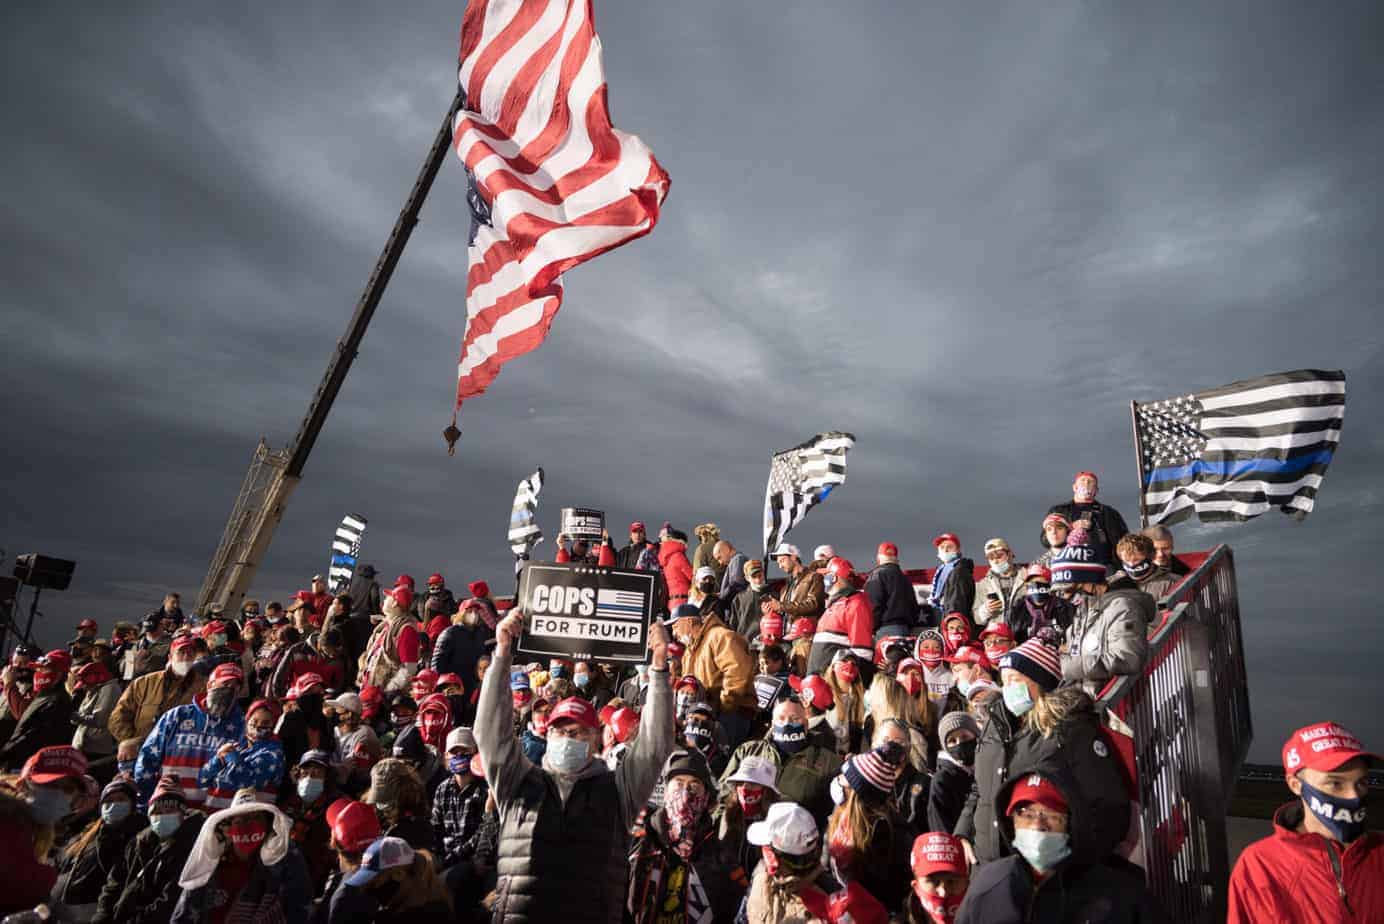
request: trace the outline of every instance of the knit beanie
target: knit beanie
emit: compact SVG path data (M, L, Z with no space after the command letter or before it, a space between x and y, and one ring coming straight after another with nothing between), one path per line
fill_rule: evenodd
M960 729L968 730L978 739L980 735L980 730L977 722L969 713L961 710L957 710L948 713L942 717L938 724L938 741L944 744L949 734L953 731Z
M1016 648L1006 653L1000 658L999 667L1015 670L1036 683L1045 692L1050 692L1058 686L1061 676L1061 666L1058 651L1037 638L1031 638Z
M848 758L842 766L842 774L847 784L860 796L868 801L878 802L890 795L901 771L906 755L903 747L897 741L890 741L872 750Z
M1108 559L1100 547L1089 545L1089 538L1085 530L1074 530L1069 535L1067 545L1054 549L1050 565L1051 583L1055 585L1093 583L1105 583Z

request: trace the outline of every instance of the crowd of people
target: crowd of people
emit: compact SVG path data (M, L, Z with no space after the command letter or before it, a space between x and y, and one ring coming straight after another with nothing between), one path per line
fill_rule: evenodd
M175 593L139 623L116 622L108 637L88 618L65 650L16 649L4 670L0 702L0 912L73 922L599 922L603 924L1165 921L1129 851L1139 831L1130 791L1094 696L1112 679L1144 669L1162 597L1189 573L1164 528L1131 534L1117 510L1097 500L1096 476L1078 473L1071 498L1041 519L1041 553L1024 566L1003 537L985 541L980 571L953 532L935 537L936 571L921 594L901 567L899 546L884 540L866 572L824 544L809 557L784 542L764 561L748 558L711 523L687 534L666 523L652 539L641 521L630 524L628 544L560 540L557 560L655 572L659 618L648 627L648 661L628 671L605 661L524 658L517 649L526 616L477 580L460 601L436 573L420 589L406 573L385 588L372 566L361 567L346 592L333 594L319 575L290 601L185 615ZM1279 811L1274 835L1244 853L1230 882L1233 921L1384 920L1384 847L1364 827L1365 777L1375 757L1339 725L1302 728L1283 749L1285 777L1297 800Z

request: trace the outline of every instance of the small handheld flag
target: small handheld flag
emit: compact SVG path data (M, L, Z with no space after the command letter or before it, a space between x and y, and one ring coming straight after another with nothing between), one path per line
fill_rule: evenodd
M331 548L332 552L328 575L329 584L334 594L345 592L351 583L356 565L362 538L367 522L365 518L358 515L349 514L344 517L334 536Z
M543 469L539 468L532 474L519 482L513 504L508 534L508 540L517 559L526 556L531 548L542 541L543 535L536 519L536 510L544 479Z

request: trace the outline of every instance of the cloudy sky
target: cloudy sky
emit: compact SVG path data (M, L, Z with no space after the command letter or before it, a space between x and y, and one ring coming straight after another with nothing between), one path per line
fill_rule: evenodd
M1037 552L1038 521L1082 467L1101 472L1105 499L1138 519L1128 404L1296 367L1345 368L1351 394L1344 439L1311 519L1300 525L1277 513L1241 527L1179 529L1180 548L1232 544L1237 558L1259 759L1272 761L1291 727L1336 717L1384 748L1377 579L1384 456L1380 149L1384 149L1384 9L1377 4L942 4L598 0L613 117L651 146L674 180L661 224L651 236L568 274L566 303L543 349L507 367L489 394L468 404L456 458L442 450L462 326L466 228L463 170L445 167L260 572L254 595L283 599L325 565L332 529L347 510L370 518L364 557L386 573L442 571L456 587L480 575L503 587L511 570L504 535L515 482L541 464L549 476L540 514L551 537L561 505L600 506L612 521L717 522L746 548L756 546L768 455L827 428L856 433L849 483L792 536L803 546L829 541L864 567L880 538L897 540L909 566L926 564L936 531L957 531L974 553L988 535L1007 535L1024 558ZM290 441L453 93L460 3L304 4L37 4L7 13L0 63L10 130L0 151L4 337L1 546L78 560L73 589L47 597L41 638L57 642L80 617L137 618L169 587L194 598L257 440Z

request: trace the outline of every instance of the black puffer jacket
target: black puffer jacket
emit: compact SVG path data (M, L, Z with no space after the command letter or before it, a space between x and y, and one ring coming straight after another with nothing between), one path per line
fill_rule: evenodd
M494 646L494 629L488 626L483 619L479 619L474 626L456 624L449 626L439 635L432 655L431 666L438 674L455 673L462 678L467 694L478 688L479 682L476 677L476 666L481 656L488 653Z
M956 612L964 614L969 622L974 603L975 594L974 561L966 557L960 557L956 562L939 594L937 588L933 588L933 595L938 596L940 601L934 614L935 621L929 624L938 625L949 613Z
M888 817L879 817L874 820L866 848L848 868L842 869L830 854L829 836L823 835L823 861L843 888L849 881L857 881L872 895L887 907L899 907L911 889L910 851L918 831L891 808Z
M169 840L162 840L148 828L132 840L110 873L102 890L93 924L167 924L183 892L177 881L205 820L202 814L193 811Z
M1053 505L1049 510L1049 514L1056 513L1066 518L1069 523L1082 518L1089 513L1092 525L1090 543L1092 547L1104 549L1105 554L1104 560L1119 565L1114 556L1115 546L1122 537L1128 533L1128 528L1121 514L1114 508L1096 501L1089 504L1078 504L1073 501ZM1045 549L1049 547L1045 537L1040 531L1040 542Z
M1002 697L997 697L986 707L987 719L978 743L974 765L975 774L961 814L953 833L972 842L978 860L982 862L997 858L1001 853L993 812L994 791L1003 783L1009 761L1009 750L1022 722L1005 707Z
M146 815L133 811L123 822L115 825L101 825L93 839L75 857L64 854L59 864L60 889L55 897L65 906L96 905L110 873L119 863L124 852L132 839L148 826Z
M945 755L939 755L928 798L926 811L927 819L926 830L947 833L952 833L964 811L967 799L974 782L974 774Z
M880 564L871 574L864 585L864 591L871 601L875 618L873 629L877 631L883 626L897 626L911 628L917 625L920 609L912 583L897 563Z
M1026 597L1021 595L1015 599L1008 612L1007 621L1015 637L1015 644L1021 644L1033 635L1035 618L1028 608ZM1075 619L1076 611L1072 604L1054 594L1050 594L1048 599L1041 609L1045 619L1044 625L1052 624L1056 626L1061 634L1065 634Z
M76 728L71 720L74 712L72 699L64 687L58 684L35 696L28 706L8 739L0 749L0 770L20 770L27 759L43 747L70 744Z

